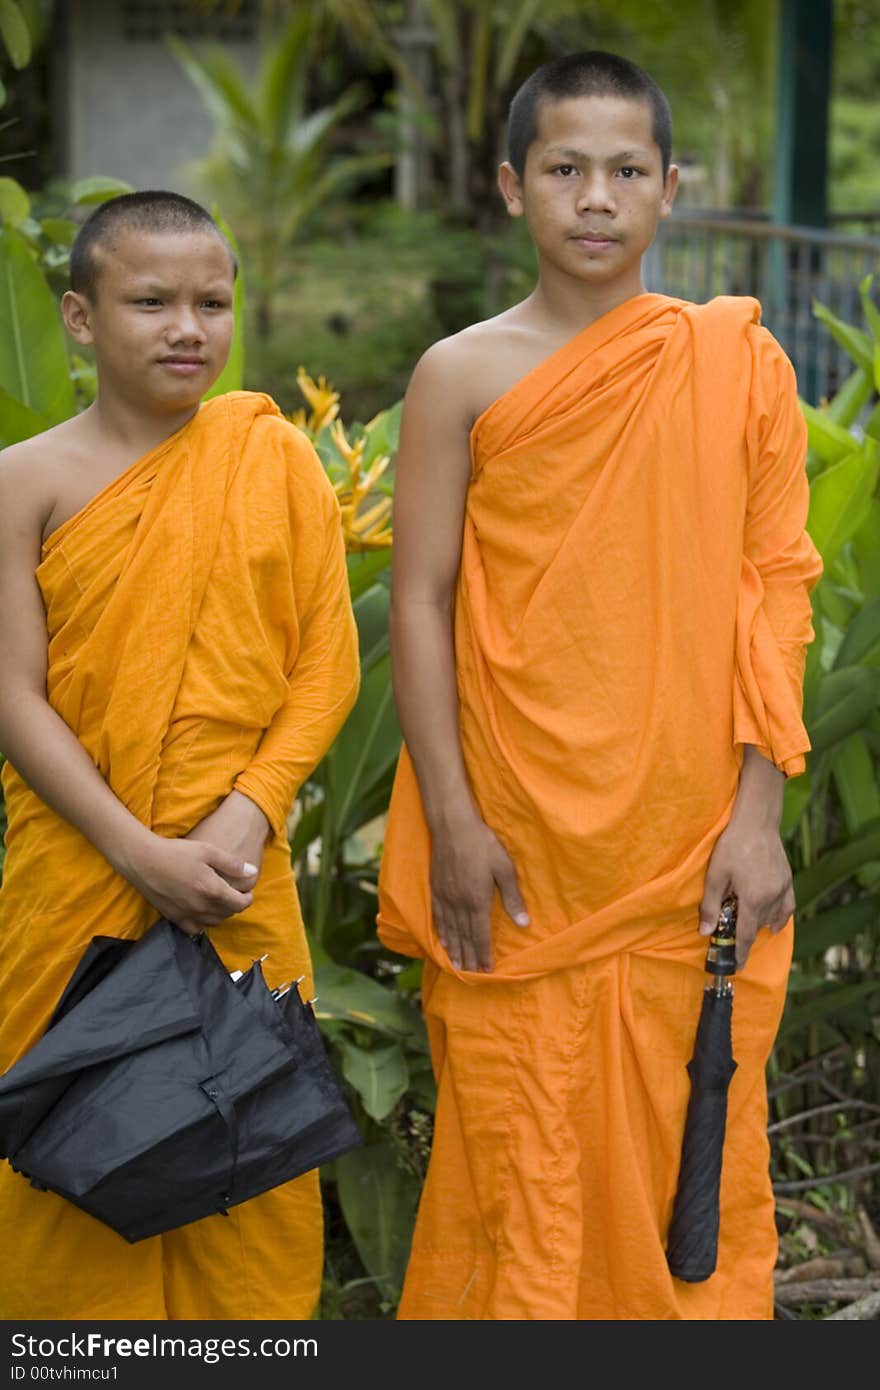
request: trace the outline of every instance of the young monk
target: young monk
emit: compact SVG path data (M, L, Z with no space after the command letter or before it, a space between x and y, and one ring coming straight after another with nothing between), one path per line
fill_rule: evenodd
M593 52L567 56L534 72L514 98L499 185L511 217L525 217L537 253L538 283L522 304L433 346L418 364L406 397L397 474L392 631L394 687L405 739L391 804L380 887L380 937L393 950L426 957L423 997L439 1091L434 1144L399 1314L405 1319L770 1319L776 1240L768 1160L764 1068L783 1008L792 944L792 878L778 831L784 781L805 767L800 683L819 559L804 530L808 502L804 437L792 369L749 298L719 298L701 307L644 290L640 262L676 194L668 102L648 74L616 55ZM740 898L733 1050L739 1066L730 1089L717 1272L703 1284L678 1283L667 1270L665 1245L675 1191L707 946L724 894Z
M357 647L336 498L310 444L266 396L240 391L199 403L224 366L232 336L235 263L229 246L203 207L173 193L144 192L113 199L91 214L75 241L63 316L75 343L94 347L98 397L81 415L4 452L0 460L0 745L6 755L7 853L0 903L0 1070L6 1070L39 1036L77 960L93 934L137 937L162 914L194 935L205 928L230 970L268 952L265 975L272 985L311 973L284 827L296 790L331 742L357 694ZM4 1163L0 1167L0 1245L17 1256L0 1267L0 1308L5 1319L264 1319L309 1317L319 1296L323 1220L315 1171L229 1211L134 1245L53 1193L38 1192Z

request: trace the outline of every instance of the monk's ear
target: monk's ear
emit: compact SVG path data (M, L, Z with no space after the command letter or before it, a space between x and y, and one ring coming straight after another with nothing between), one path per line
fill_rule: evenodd
M68 290L62 297L61 306L61 313L68 332L75 341L81 345L91 345L94 340L91 321L92 317L92 306L86 295Z
M514 168L509 162L505 160L500 166L498 172L498 185L509 214L515 218L524 215L524 205L522 183Z
M678 165L670 164L665 181L660 213L661 218L665 218L670 215L679 183L679 169Z

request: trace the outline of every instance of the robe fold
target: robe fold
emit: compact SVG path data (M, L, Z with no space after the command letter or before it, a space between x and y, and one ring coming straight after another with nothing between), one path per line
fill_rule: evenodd
M509 921L496 894L492 914L496 967L490 975L454 971L433 932L429 890L430 840L411 759L404 748L394 782L379 887L379 936L395 952L426 957L423 998L439 1092L434 1144L400 1310L403 1318L770 1318L776 1239L768 1163L764 1067L782 1014L792 934L760 932L736 989L733 1050L740 1065L731 1087L717 1272L705 1284L688 1286L669 1276L664 1251L677 1174L706 949L696 927L708 859L736 798L743 744L753 744L790 776L802 770L809 743L801 718L801 683L819 558L806 533L805 433L791 366L749 298L720 298L702 306L642 293L592 323L486 409L475 424L455 613L455 645L462 749L476 803L513 858L532 923L525 932Z
M238 391L206 402L185 427L137 461L45 540L37 575L48 618L48 701L79 739L116 795L140 821L164 837L183 836L237 787L263 809L272 827L251 908L210 931L212 940L231 970L268 951L265 972L270 985L312 973L284 829L296 790L329 745L355 698L358 681L357 636L350 603L338 504L310 443L266 396ZM226 1319L309 1318L317 1300L322 1266L322 1214L315 1172L231 1210L134 1245L51 1192L38 1192L4 1163L0 1167L0 1244L17 1255L0 1271L0 1311L5 1318ZM0 1071L5 1071L40 1035L77 960L93 934L139 937L158 914L80 833L46 806L7 762L3 774L8 820L7 853L0 899Z

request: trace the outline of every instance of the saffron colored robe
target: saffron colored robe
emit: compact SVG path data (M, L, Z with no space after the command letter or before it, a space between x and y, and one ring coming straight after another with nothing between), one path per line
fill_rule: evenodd
M264 971L271 986L311 972L285 831L295 791L326 750L355 698L358 680L357 646L336 497L311 446L266 396L241 392L211 399L184 428L135 463L46 539L37 575L48 615L48 701L78 737L113 790L138 819L164 837L183 836L237 787L264 810L272 827L252 907L209 933L230 970L269 951ZM322 1217L317 1171L229 1211L134 1245L57 1195L36 1191L5 1163L0 1166L0 1247L16 1254L0 1263L0 1310L6 1319L244 1319L309 1318L318 1299L322 1265ZM0 1070L5 1070L39 1037L76 962L94 933L137 938L159 915L79 832L49 809L7 763L3 773L8 815L7 854L0 900Z
M514 860L532 924L525 932L507 919L496 893L492 919L497 963L491 975L454 972L432 929L429 884L430 842L411 759L402 752L391 802L380 884L379 936L398 953L426 956L423 997L439 1091L435 1138L399 1314L406 1319L761 1319L771 1317L776 1240L766 1124L765 1065L783 1009L793 932L760 932L734 994L733 1035L738 1068L730 1089L717 1272L704 1284L686 1285L669 1276L664 1251L676 1183L707 944L696 929L706 867L735 800L744 743L756 745L789 775L801 771L809 744L801 719L802 660L812 633L808 592L822 565L804 529L808 504L803 427L790 362L759 321L757 301L724 297L701 307L655 294L639 294L590 325L492 404L476 421L455 614L455 642L462 746L475 801Z

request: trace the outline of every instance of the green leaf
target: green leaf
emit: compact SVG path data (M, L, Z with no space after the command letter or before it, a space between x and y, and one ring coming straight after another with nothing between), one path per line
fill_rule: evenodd
M831 1019L836 1025L848 1021L868 1024L871 1014L871 1001L874 996L880 997L880 982L869 980L857 984L840 986L828 985L812 1000L795 1000L794 995L789 996L779 1033L780 1037L789 1036L796 1031L822 1019Z
M391 546L385 549L348 555L347 562L350 596L353 603L375 585L377 577L387 569L391 562Z
M404 1040L417 1050L427 1052L427 1035L422 1017L416 1006L398 994L392 988L384 986L360 972L334 964L317 966L315 977L318 1000L317 1015L319 1019L327 1018L341 1020L379 1032L398 1040Z
M813 307L814 316L826 325L831 335L844 349L857 365L865 369L873 379L874 365L873 341L867 333L848 324L839 319L824 306L814 300Z
M840 667L864 665L880 666L880 596L865 605L848 624L843 641L836 657L835 666Z
M801 399L799 405L807 425L809 446L825 463L836 464L853 452L857 442L847 429L836 423L827 411L815 407Z
M0 448L4 448L40 433L49 427L48 421L12 396L0 387Z
M862 367L857 367L838 390L828 405L827 415L834 423L847 429L857 420L864 406L872 396L874 387L871 374Z
M30 200L24 188L14 179L5 176L0 178L0 220L11 226L17 226L30 215Z
M817 477L811 487L807 528L828 569L843 545L850 540L867 516L880 470L880 451L874 441L866 438L861 446L840 462L828 468Z
M867 598L880 597L880 499L874 498L871 503L868 514L853 538L852 547L858 566L863 590Z
M797 777L788 778L784 786L783 797L783 813L780 826L780 834L784 839L788 836L797 824L809 801L811 793L811 783L809 771Z
M821 752L858 730L880 703L880 670L862 666L846 666L832 671L823 678L818 688L815 701L815 711L808 728L813 753Z
M0 386L17 400L53 425L74 414L74 400L61 321L53 296L27 245L15 230L0 228Z
M795 921L794 956L795 960L803 960L822 955L831 947L851 942L859 933L880 927L880 898L867 896L846 904L831 908L813 918L802 919L798 916Z
M829 891L853 875L859 868L880 858L880 826L871 826L855 839L836 849L825 851L814 864L798 872L794 878L795 899L799 910L803 911L819 900Z
M868 274L860 284L860 294L864 313L872 334L874 342L873 364L874 368L874 385L880 391L880 314L872 298L871 291L873 276Z
M832 771L843 809L846 828L851 838L866 825L875 821L880 823L880 791L877 780L877 768L863 732L856 732L843 741L833 752ZM866 866L856 872L858 881L865 888L876 882L880 871L880 858L878 863Z
M125 181L99 176L80 179L72 184L70 195L72 203L78 206L100 204L114 197L135 192L134 188Z
M40 223L43 234L50 240L59 245L68 248L73 245L78 229L78 224L68 218L43 218Z
M351 1152L336 1161L337 1192L345 1221L364 1266L373 1277L382 1283L386 1295L393 1300L399 1291L408 1260L420 1188L415 1175L400 1167L392 1142L384 1139Z
M369 793L374 784L397 762L401 745L401 736L391 689L390 657L387 653L378 660L368 659L357 701L333 747L332 754L335 765L336 786L342 790L336 809L336 833L341 836L350 833L362 822L357 810L359 800Z
M370 1048L361 1047L345 1036L340 1036L336 1041L343 1054L343 1074L351 1086L358 1092L367 1114L380 1123L386 1118L407 1090L409 1079L407 1063L400 1045L396 1043L385 1044Z
M378 455L395 456L398 447L403 404L402 399L390 408L379 413L368 425L365 430L367 442L364 454L364 466L368 467Z
M244 371L244 285L241 255L235 236L215 205L212 209L212 216L233 250L238 266L233 295L234 331L228 359L219 377L205 395L205 400L230 391L237 391L243 389Z
M13 67L20 70L27 66L32 56L32 48L30 35L27 24L19 6L14 0L0 0L0 33Z

